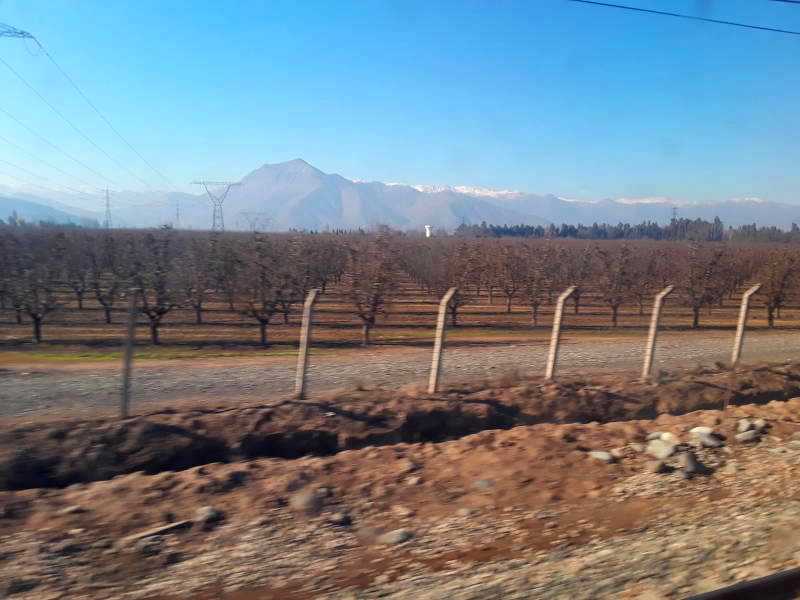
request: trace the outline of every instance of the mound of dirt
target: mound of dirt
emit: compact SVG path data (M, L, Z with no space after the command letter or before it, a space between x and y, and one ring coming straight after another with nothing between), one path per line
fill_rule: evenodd
M435 395L376 390L336 395L315 402L287 401L270 406L162 411L135 418L31 424L0 429L0 489L64 487L74 483L111 479L117 475L141 471L148 474L181 470L209 463L263 457L294 459L308 455L327 456L364 447L423 442L444 442L479 432L542 423L591 423L654 418L657 414L681 414L696 410L718 408L729 402L736 404L784 400L800 395L800 363L758 367L737 375L732 389L728 371L698 370L666 378L658 384L599 377L591 380L570 379L548 382L540 379L488 381L454 387Z

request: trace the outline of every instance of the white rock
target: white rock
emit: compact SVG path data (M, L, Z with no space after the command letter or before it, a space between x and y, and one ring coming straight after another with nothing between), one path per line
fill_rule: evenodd
M666 459L674 454L675 450L673 445L662 439L654 439L649 442L646 451L650 455L658 459Z
M413 537L413 533L409 530L405 529L396 529L398 530L389 531L377 537L377 543L383 545L394 545L402 543Z
M690 431L691 434L711 434L713 433L713 429L711 427L705 426L699 426L692 428Z
M755 442L760 440L760 435L758 431L753 429L736 434L736 440L740 442Z
M674 446L680 443L680 441L677 436L670 432L666 432L661 434L661 440L668 442Z

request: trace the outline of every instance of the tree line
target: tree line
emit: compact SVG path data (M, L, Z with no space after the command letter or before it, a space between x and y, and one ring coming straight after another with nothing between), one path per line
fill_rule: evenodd
M512 237L542 239L624 240L684 241L713 242L723 241L744 243L759 242L784 243L800 243L800 227L793 222L788 232L775 226L762 227L752 224L725 228L724 224L718 217L711 221L699 219L673 218L668 224L662 225L653 221L646 221L639 224L620 223L614 224L605 223L588 225L555 224L545 225L495 225L484 222L478 225L461 225L454 232L454 237L467 238L495 238Z
M532 327L539 325L541 306L552 304L556 295L569 285L577 286L570 305L577 315L589 293L607 307L611 327L618 326L622 307L633 306L643 315L654 294L669 284L676 284L675 298L692 312L692 325L699 328L702 310L721 305L753 280L764 284L759 296L771 327L790 298L797 293L800 252L790 245L742 245L692 242L596 241L472 238L420 238L382 229L373 234L285 234L189 232L169 230L111 230L48 228L4 228L0 230L0 309L9 310L19 324L29 319L35 341L42 341L42 328L47 318L71 300L82 311L87 297L96 300L107 323L113 323L114 311L122 306L131 287L138 289L137 308L148 324L152 344L160 343L159 330L165 318L176 309L192 310L196 324L202 324L209 302L224 302L229 310L258 325L262 345L269 345L268 326L281 318L285 323L311 287L321 288L323 295L333 284L360 323L362 344L367 345L379 316L388 311L402 284L409 281L433 301L451 287L459 288L447 307L452 325L458 325L461 308L482 298L501 301L509 313L515 304L529 307Z

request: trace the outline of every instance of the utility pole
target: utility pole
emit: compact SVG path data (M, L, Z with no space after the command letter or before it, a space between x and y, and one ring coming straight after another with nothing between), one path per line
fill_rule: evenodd
M251 232L255 232L261 227L265 228L269 225L270 219L265 212L241 212L240 214L247 222Z
M211 231L224 231L223 204L232 186L241 184L238 182L197 181L196 181L192 184L202 185L212 203L213 207L212 226ZM212 193L208 186L216 187L214 186L225 187L224 192L217 194Z
M110 200L110 196L108 187L107 185L105 192L105 216L104 225L105 229L109 229L113 226L111 213Z

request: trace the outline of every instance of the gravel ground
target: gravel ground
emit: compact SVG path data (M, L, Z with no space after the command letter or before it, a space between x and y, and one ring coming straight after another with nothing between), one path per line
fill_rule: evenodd
M334 505L320 514L300 514L294 505L263 508L258 518L230 511L215 528L111 539L103 528L71 528L49 517L45 525L2 537L0 572L18 600L278 600L368 600L378 598L477 600L538 598L542 600L620 598L647 600L674 600L798 566L800 559L800 493L796 476L800 461L800 422L788 418L798 405L777 403L731 409L727 418L764 416L775 426L757 443L731 443L719 448L697 450L697 457L713 472L686 480L678 472L658 473L637 469L575 503L555 502L536 508L519 503L531 497L522 490L512 499L493 495L492 486L472 493L497 501L474 509L459 508L459 502L441 504L437 516L425 516L422 504L376 512L373 500L354 496L348 506ZM669 422L679 432L723 415L717 410L652 421L654 432ZM643 460L637 449L615 464L587 463L588 474L619 472L619 467ZM378 515L386 529L402 528L410 533L388 542L363 523ZM495 434L498 448L507 448L512 438L537 426ZM480 437L442 444L442 450L461 448L459 459L466 460L465 443L474 444ZM145 574L127 578L123 574L135 563L150 565ZM386 462L376 455L374 475L382 478ZM219 495L203 493L197 503L219 502ZM333 511L347 511L354 523L335 518ZM159 475L158 484L168 495L167 479ZM614 425L598 425L598 435ZM95 497L87 488L86 501Z
M228 364L201 368L189 361L177 368L174 363L164 368L143 361L136 368L133 387L134 406L152 406L187 399L197 402L239 398L258 399L283 395L292 392L294 384L294 368L290 362L238 367L232 359ZM120 379L118 371L109 368L74 371L43 368L28 372L0 368L0 416L23 416L65 411L83 411L117 407ZM360 358L337 359L329 355L312 362L309 375L311 393L345 388L407 385L425 382L430 366L430 350L404 350L399 356L393 348L379 348ZM547 345L508 344L479 347L458 347L447 350L444 362L444 381L462 381L517 370L527 373L542 373L546 359ZM559 373L632 371L640 368L643 344L641 340L588 341L571 339L567 333L560 352ZM729 360L733 332L704 332L695 334L663 335L657 348L655 368L668 368ZM746 340L743 360L781 361L800 355L800 335L795 333L765 332L750 335Z

